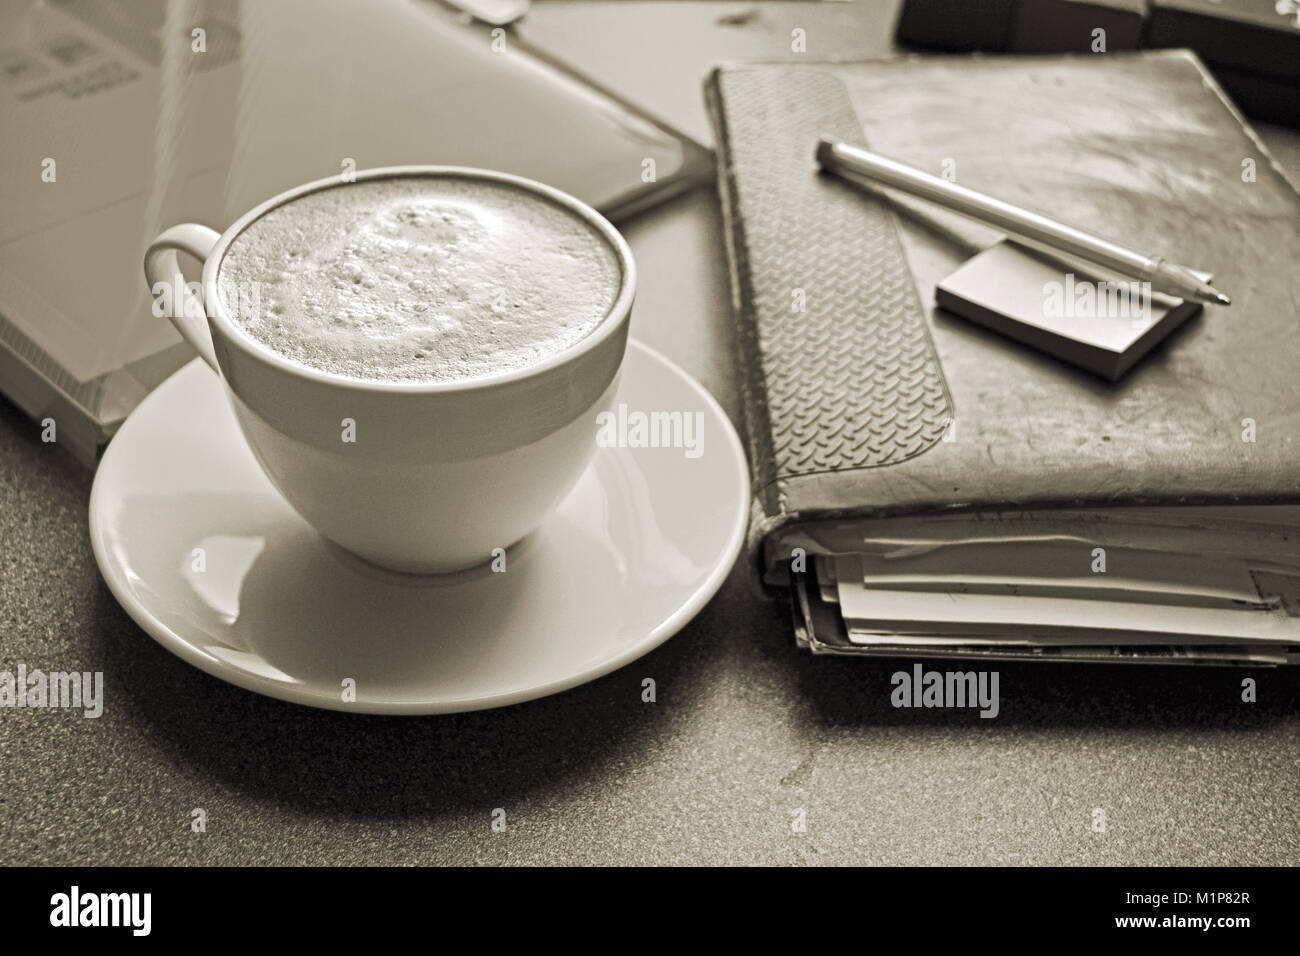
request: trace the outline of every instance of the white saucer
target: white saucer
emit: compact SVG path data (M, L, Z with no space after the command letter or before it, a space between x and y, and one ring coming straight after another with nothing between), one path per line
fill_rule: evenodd
M618 398L632 411L703 412L702 454L690 459L682 448L600 448L580 483L543 527L508 553L504 574L486 568L427 578L386 571L364 562L319 537L277 493L259 468L238 429L219 379L197 359L175 374L146 398L122 425L98 468L90 500L90 534L96 560L109 587L130 616L165 648L214 676L259 693L317 707L375 713L429 714L489 708L552 694L608 673L647 653L681 629L718 590L741 548L748 513L748 480L742 447L726 415L703 388L669 360L639 343L630 342ZM355 680L355 702L344 702L344 680Z

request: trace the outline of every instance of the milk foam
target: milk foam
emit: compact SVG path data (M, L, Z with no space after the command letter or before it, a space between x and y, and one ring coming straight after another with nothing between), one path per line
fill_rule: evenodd
M354 378L400 382L447 382L526 367L577 342L598 326L616 299L622 280L620 263L606 239L579 216L542 197L507 184L450 177L411 177L362 181L309 193L263 215L237 236L222 260L217 286L229 313L252 337L286 357L314 368Z

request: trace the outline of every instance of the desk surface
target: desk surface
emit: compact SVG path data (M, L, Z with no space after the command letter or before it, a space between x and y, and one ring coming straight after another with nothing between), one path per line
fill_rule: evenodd
M0 401L0 636L5 664L105 671L107 708L97 721L69 712L0 712L0 863L789 863L1294 864L1300 861L1300 681L1290 672L1257 671L1259 702L1240 702L1240 671L1052 666L1001 668L1002 712L997 719L889 707L891 663L813 659L794 651L786 608L757 598L744 565L695 621L656 652L606 678L552 698L491 712L425 719L365 717L315 711L251 695L191 668L153 642L121 611L98 576L85 531L90 476L8 404ZM716 60L785 54L793 25L807 29L810 55L868 56L888 53L892 6L862 3L540 3L521 32L707 141L698 84ZM739 416L719 218L711 189L701 189L626 225L644 281L633 333L676 359L710 388L734 418ZM1283 161L1300 172L1296 135L1265 131ZM658 702L640 701L645 676L657 680ZM191 832L191 810L207 811L207 832ZM505 808L508 830L494 834L491 813ZM792 832L792 813L806 811L807 832ZM1096 808L1105 811L1105 833L1092 828Z

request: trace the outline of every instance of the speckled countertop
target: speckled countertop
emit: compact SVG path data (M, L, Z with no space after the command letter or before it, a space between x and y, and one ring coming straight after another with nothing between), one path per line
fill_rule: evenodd
M75 712L0 710L0 863L898 863L1297 864L1300 854L1300 673L1258 670L1258 703L1240 702L1241 671L1053 666L1001 668L1002 713L993 721L968 713L895 710L889 706L891 663L807 658L794 650L785 608L757 599L741 566L699 618L657 651L616 673L556 697L490 712L432 718L380 718L316 711L260 697L212 679L166 652L128 619L99 578L86 535L90 475L8 404L0 401L0 670L18 664L105 672L106 711L94 721ZM775 3L747 24L718 25L716 17L744 3L598 4L594 19L571 3L547 3L532 13L532 36L700 135L698 80L711 60L760 54L766 41L789 33ZM644 278L633 332L698 375L735 418L739 410L726 318L726 283L713 195L705 189L648 214L627 229ZM615 55L620 37L634 35L643 50L653 27L690 62L674 72ZM805 17L868 16L875 46L857 54L883 53L889 32L875 17L834 5ZM1298 156L1295 134L1270 134L1285 160ZM640 701L645 676L657 680L657 703ZM206 833L191 832L191 810L207 811ZM506 809L506 832L492 831L492 810ZM1104 834L1091 826L1098 807L1107 815ZM798 810L806 811L806 832L791 828Z

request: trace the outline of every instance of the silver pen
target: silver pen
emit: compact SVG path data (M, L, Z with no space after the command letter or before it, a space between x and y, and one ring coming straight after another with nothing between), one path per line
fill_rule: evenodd
M822 137L816 148L816 160L824 169L849 178L857 176L900 190L1011 234L1141 281L1150 282L1152 290L1180 298L1229 306L1230 298L1216 290L1191 269L1155 255L1145 255L1041 215L988 196L831 137Z

